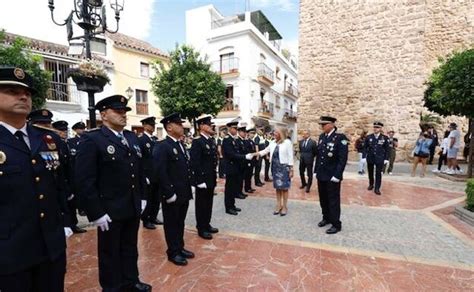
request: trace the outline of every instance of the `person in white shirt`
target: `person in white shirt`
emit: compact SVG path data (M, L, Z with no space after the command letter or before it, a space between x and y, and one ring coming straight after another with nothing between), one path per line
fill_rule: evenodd
M273 178L273 185L276 190L276 196L277 200L275 210L273 214L276 215L285 216L288 211L287 203L288 199L288 191L291 185L291 179L293 176L293 165L294 163L293 146L291 142L288 138L288 130L285 128L277 128L274 133L275 141L270 142L269 146L262 151L258 152L260 156L264 156L270 154L271 167Z
M447 152L448 166L448 170L445 172L448 174L455 174L460 173L460 171L456 169L458 168L457 157L458 152L461 146L461 134L459 130L457 130L457 124L455 123L451 123L449 127L450 131L451 131L448 138L449 139L449 143Z

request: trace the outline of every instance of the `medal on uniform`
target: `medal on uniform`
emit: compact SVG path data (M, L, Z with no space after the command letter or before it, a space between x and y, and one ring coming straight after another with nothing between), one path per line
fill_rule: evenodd
M49 150L56 150L57 146L56 148L56 142L55 144L54 140L51 135L45 135L43 138L43 139L47 146Z
M70 150L70 154L73 156L76 155L76 149L75 148L71 148Z
M115 147L111 145L110 144L107 148L107 152L110 154L114 154L115 152Z
M329 157L333 157L333 154L334 153L330 152L326 155Z
M136 151L137 155L141 158L142 156L140 147L137 145L133 145Z
M209 149L210 149L210 147L207 143L206 145L206 148Z
M173 148L173 151L175 155L178 155L178 152L176 148Z
M0 164L6 163L5 162L7 158L5 153L1 151L0 152Z
M149 148L151 147L150 143L146 143L146 147Z

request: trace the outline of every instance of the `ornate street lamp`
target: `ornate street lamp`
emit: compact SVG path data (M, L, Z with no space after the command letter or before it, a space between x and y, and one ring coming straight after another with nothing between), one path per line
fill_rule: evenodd
M110 7L115 12L116 28L112 30L108 28L106 16L106 7L103 0L73 0L74 7L73 9L63 23L58 23L54 18L54 0L48 0L48 6L51 12L51 18L54 23L59 26L66 26L67 30L67 37L69 42L80 39L85 47L85 55L87 59L92 59L91 46L91 40L93 40L95 36L104 34L105 32L114 33L118 32L119 28L120 12L123 11L124 5L124 0L110 0ZM92 128L96 127L95 104L94 94L103 90L94 90L87 90L89 105L88 109L89 111L90 127ZM83 35L74 37L73 32L73 23L79 26L83 31Z
M133 93L134 93L133 89L129 86L125 92L127 97L128 97L128 101L129 100L133 97Z

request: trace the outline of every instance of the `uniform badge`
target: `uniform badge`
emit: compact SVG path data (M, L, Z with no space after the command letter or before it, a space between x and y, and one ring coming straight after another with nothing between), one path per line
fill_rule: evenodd
M14 74L16 78L21 80L25 78L25 72L20 68L15 68L13 74L14 72Z
M206 145L206 148L209 149L210 149L210 147L207 143Z
M70 154L74 156L75 154L76 156L76 149L75 148L71 148L70 150Z
M178 152L176 148L173 148L173 151L175 155L178 155Z
M348 141L347 140L343 140L342 139L341 144L346 145L348 144Z
M107 148L107 152L110 154L114 154L115 152L115 147L111 145L110 144Z
M135 150L136 150L137 155L141 158L142 156L141 150L139 146L137 145L133 145Z
M372 139L369 139L369 142L372 142Z
M329 157L333 157L333 154L334 153L330 152L326 155Z
M43 138L43 139L46 144L48 148L48 149L52 151L57 149L56 142L55 144L54 140L51 135L45 135Z
M5 163L7 158L5 153L1 151L0 152L0 164L1 164Z
M150 143L146 143L146 147L149 148L151 147Z

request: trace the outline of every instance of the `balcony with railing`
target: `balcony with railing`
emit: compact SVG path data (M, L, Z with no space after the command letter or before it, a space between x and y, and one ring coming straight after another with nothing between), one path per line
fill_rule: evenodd
M148 115L148 103L138 102L136 102L136 113L139 115Z
M259 116L265 118L272 118L274 115L274 104L270 102L266 101L262 101L259 108L258 115Z
M298 92L298 88L294 85L291 83L286 82L284 88L284 94L288 96L296 99L296 97L297 99L299 94Z
M274 72L269 66L264 63L259 63L258 66L258 71L257 80L262 83L270 87L274 85Z
M79 104L81 103L81 93L77 89L76 85L68 83L54 82L50 81L50 87L47 94L47 100Z
M239 98L237 97L228 97L224 106L218 115L219 118L223 118L236 117L240 114L238 102Z
M219 28L228 26L243 22L245 21L245 15L243 14L239 15L237 15L229 17L218 19L213 19L211 22L211 28L213 29L217 29Z
M239 58L235 57L231 57L227 58L223 58L223 59L212 62L212 67L213 71L219 74L223 77L237 77L239 74Z
M295 111L289 109L284 111L286 112L285 113L283 117L284 120L290 122L297 122L297 115L296 111Z

